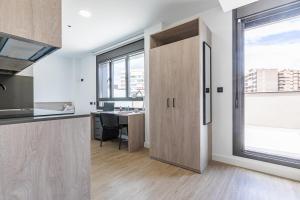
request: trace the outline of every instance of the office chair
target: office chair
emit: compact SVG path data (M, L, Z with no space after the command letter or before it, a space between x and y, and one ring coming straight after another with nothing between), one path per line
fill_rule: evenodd
M128 118L126 117L119 116L119 127L121 131L120 130L119 141L119 151L121 148L121 146L123 142L128 142ZM127 132L123 132L124 128L126 131Z
M102 148L102 142L115 139L119 137L119 132L120 128L119 121L119 117L113 114L107 113L100 113L100 121L103 129L100 141L100 145Z

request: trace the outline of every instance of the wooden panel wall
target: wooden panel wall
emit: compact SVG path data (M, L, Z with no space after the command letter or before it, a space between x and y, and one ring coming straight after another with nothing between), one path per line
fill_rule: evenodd
M90 117L84 118L80 118L57 120L0 126L0 199L7 200L13 199L32 200L90 200Z
M144 114L131 114L133 115L128 115L128 151L131 152L137 151L144 148L145 134L145 118Z

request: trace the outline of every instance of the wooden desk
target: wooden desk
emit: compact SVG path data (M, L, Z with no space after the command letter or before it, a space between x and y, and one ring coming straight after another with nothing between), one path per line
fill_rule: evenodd
M122 117L126 117L127 118L128 128L128 150L129 152L133 152L138 150L142 148L144 148L145 134L145 114L142 112L137 113L131 112L125 112L116 111L108 112L104 112L100 111L102 112L92 112L91 115L91 126L92 138L94 138L95 122L95 117L100 116L100 113L109 113L117 115Z

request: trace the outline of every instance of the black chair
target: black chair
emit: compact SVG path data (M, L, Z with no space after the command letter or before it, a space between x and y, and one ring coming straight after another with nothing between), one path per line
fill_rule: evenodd
M100 121L103 129L100 141L100 145L102 148L102 142L105 141L116 139L119 137L119 132L120 128L119 121L119 117L113 114L107 113L100 113Z
M119 151L121 148L121 146L123 142L128 142L128 120L127 122L128 118L126 117L121 117L120 115L119 120L119 127L121 131L120 130L119 139ZM125 129L125 133L124 131Z

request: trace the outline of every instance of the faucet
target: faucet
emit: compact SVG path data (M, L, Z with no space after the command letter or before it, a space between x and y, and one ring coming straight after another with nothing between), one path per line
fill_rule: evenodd
M5 85L1 83L0 82L0 86L4 92L5 91L7 90L7 89Z

